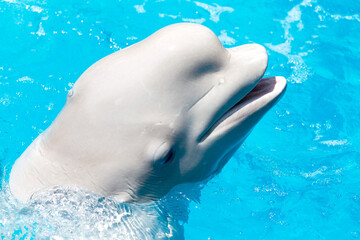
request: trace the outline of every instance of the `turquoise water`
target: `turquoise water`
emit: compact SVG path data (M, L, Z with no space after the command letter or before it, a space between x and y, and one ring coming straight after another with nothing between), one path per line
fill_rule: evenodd
M30 1L0 0L0 161L3 178L0 196L0 235L2 239L169 239L360 239L360 99L360 46L360 2L347 0L261 1L182 1L117 1L113 0L99 1ZM97 60L113 52L140 41L161 27L178 22L196 22L207 26L214 31L225 46L229 47L252 42L263 44L270 54L267 76L282 75L288 79L288 89L284 97L262 120L219 175L203 186L180 186L158 202L144 205L120 204L108 199L74 189L54 189L52 193L39 193L30 204L22 204L13 199L8 189L8 175L13 163L38 134L47 128L65 103L66 94L81 73Z

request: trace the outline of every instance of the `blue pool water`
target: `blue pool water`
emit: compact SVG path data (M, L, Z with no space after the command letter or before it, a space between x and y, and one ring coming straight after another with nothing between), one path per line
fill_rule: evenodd
M41 1L0 0L0 162L3 179L0 196L0 237L4 239L182 239L360 239L360 63L360 1L300 0L265 1L221 0L205 1L135 0ZM160 28L176 22L196 22L211 28L226 47L255 42L265 46L270 54L267 76L282 75L288 79L288 88L284 97L261 121L220 174L203 186L180 186L159 202L142 205L120 204L93 194L72 189L54 189L52 193L39 193L30 204L22 204L13 199L8 189L8 177L12 164L38 134L47 128L65 103L65 96L81 73L97 60L115 51L122 49L143 39Z

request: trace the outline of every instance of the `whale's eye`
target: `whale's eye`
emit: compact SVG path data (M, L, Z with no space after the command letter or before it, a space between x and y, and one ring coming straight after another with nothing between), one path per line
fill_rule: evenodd
M170 149L170 150L164 158L164 160L163 164L166 164L172 162L172 161L174 158L175 153L174 150Z
M171 163L175 157L175 151L169 143L165 142L161 144L156 150L153 157L154 163L157 165L163 165Z

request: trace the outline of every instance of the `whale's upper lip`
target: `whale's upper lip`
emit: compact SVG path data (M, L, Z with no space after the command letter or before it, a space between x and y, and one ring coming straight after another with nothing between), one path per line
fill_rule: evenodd
M239 122L243 119L250 116L259 111L269 106L269 108L275 104L278 99L282 96L285 91L286 85L286 79L283 77L268 77L260 80L255 86L246 96L241 99L216 120L213 125L206 130L199 138L200 142L204 141L209 136L222 131L223 128L227 129L232 126Z

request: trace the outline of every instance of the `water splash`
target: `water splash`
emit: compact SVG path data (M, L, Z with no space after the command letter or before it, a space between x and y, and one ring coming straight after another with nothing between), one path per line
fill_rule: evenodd
M22 203L17 201L11 194L7 183L4 180L2 186L3 190L0 194L0 203L2 207L0 211L0 238L5 239L53 239L124 239L128 240L137 239L179 239L182 235L182 229L173 216L161 201L144 204L132 204L120 203L113 199L104 197L73 187L55 187L49 190L38 192L33 195L29 203ZM179 207L179 198L169 197L177 203L172 205ZM163 199L164 203L170 199Z
M292 26L292 24L296 23L297 30L300 31L304 29L304 26L301 17L302 13L301 8L306 7L312 6L312 0L304 0L299 4L294 6L288 13L284 20L280 20L281 25L284 30L284 36L285 42L275 45L271 43L267 43L265 44L268 48L285 56L288 58L288 64L292 65L292 73L287 80L293 83L301 83L305 82L310 74L309 68L306 64L302 57L302 56L306 56L309 52L301 52L298 54L292 54L292 48L291 44L294 39L290 31Z

